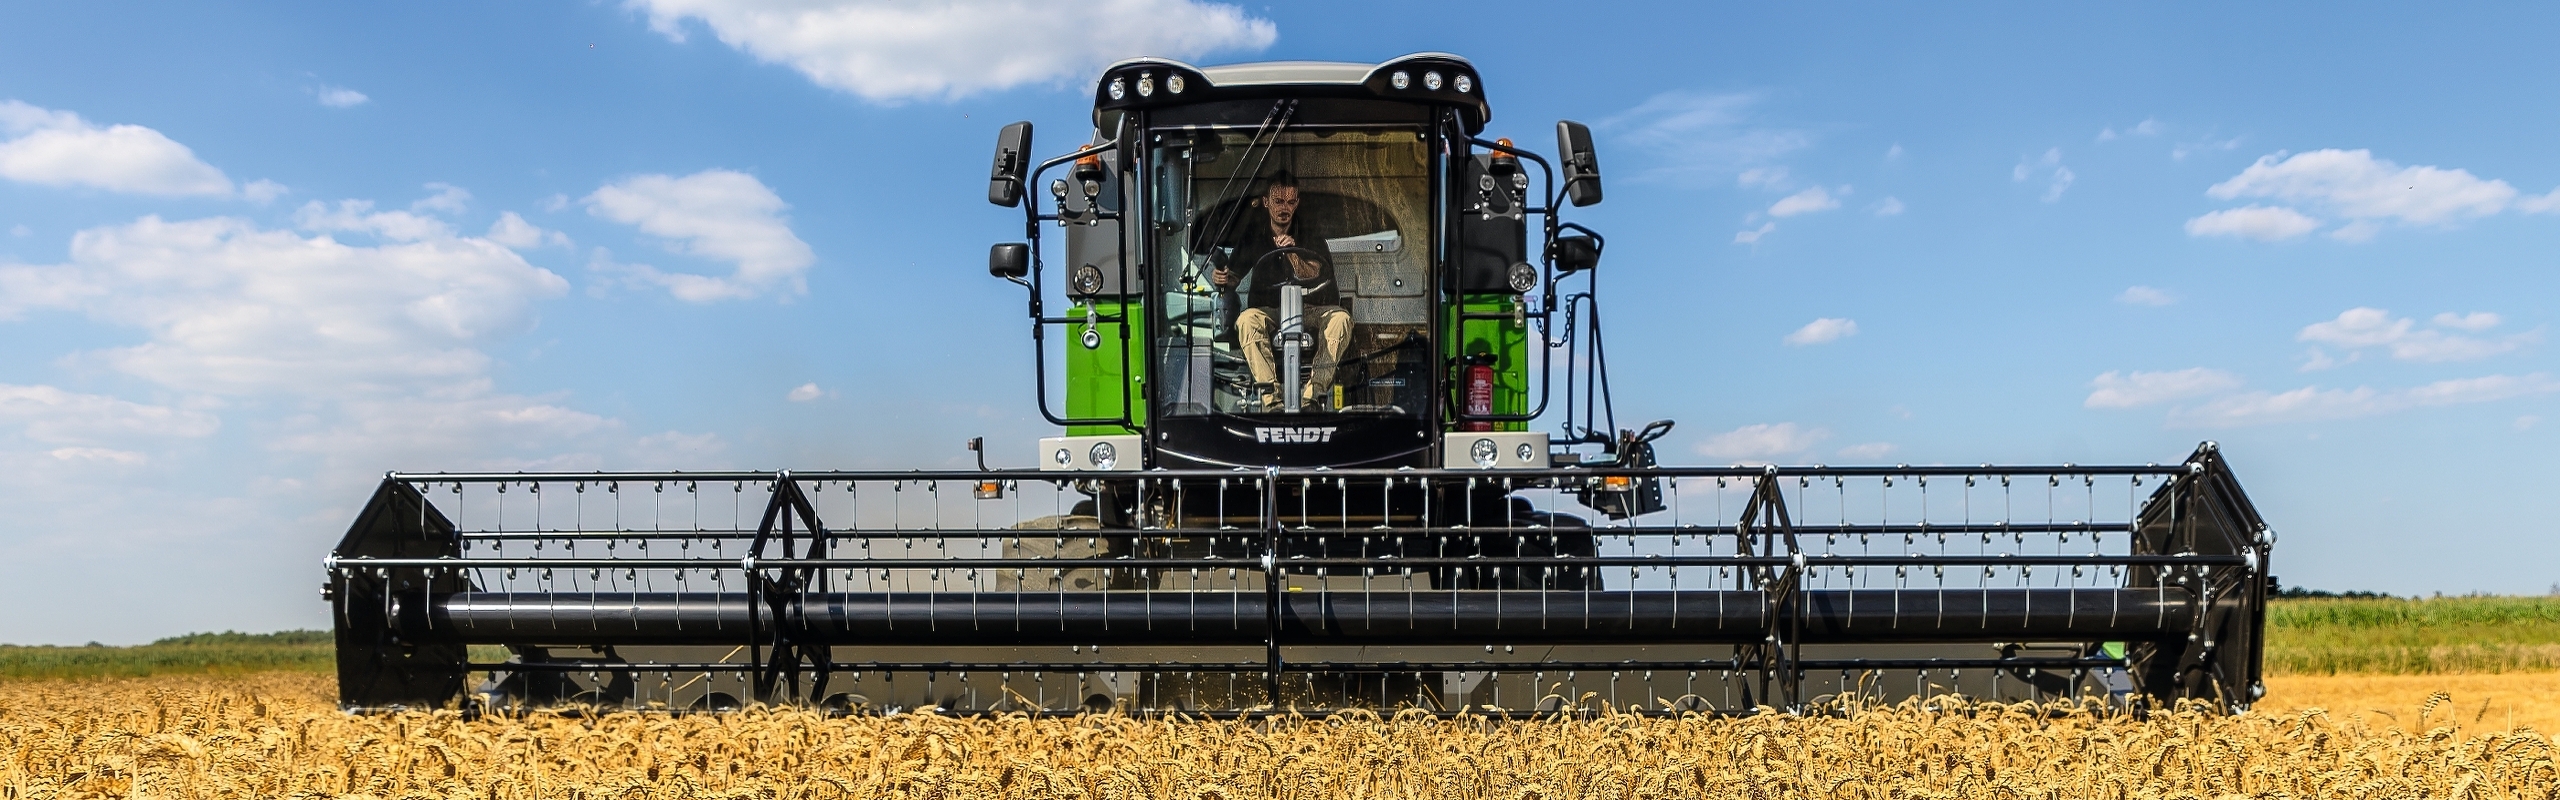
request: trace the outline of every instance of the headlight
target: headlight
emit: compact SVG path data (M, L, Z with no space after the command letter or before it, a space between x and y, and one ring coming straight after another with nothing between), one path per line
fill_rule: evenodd
M1186 82L1184 76L1177 74L1167 76L1165 84L1168 91L1174 94L1179 94L1183 92L1186 87Z
M1432 90L1437 90L1441 88L1443 84L1443 77L1436 71L1429 71L1424 74L1423 81L1426 88Z
M1514 264L1509 270L1506 277L1510 288L1515 292L1525 293L1537 287L1539 277L1537 267L1524 261Z
M1137 84L1137 92L1142 97L1150 97L1153 95L1155 86L1152 76L1148 74L1142 74Z
M1478 439L1470 446L1470 457L1475 464L1483 468L1491 468L1495 466L1498 456L1498 448L1491 439Z
M1097 469L1110 470L1116 465L1116 449L1108 442L1096 443L1088 453L1091 465Z
M1457 91L1461 93L1468 93L1472 91L1473 82L1470 76L1464 74L1456 75L1453 81Z
M1524 464L1533 462L1534 450L1532 445L1528 443L1522 443L1516 447L1516 459Z
M1096 265L1086 264L1075 268L1070 277L1072 290L1079 295L1091 295L1099 293L1103 289L1104 275Z
M1108 86L1108 95L1115 101L1124 99L1127 91L1126 87L1125 80L1121 78L1114 78Z
M1071 454L1069 450L1065 448L1057 448L1053 454L1053 459L1056 464L1062 467L1068 465L1071 461Z
M1411 81L1410 73L1400 70L1391 74L1390 80L1392 87L1399 90L1403 90L1409 88Z

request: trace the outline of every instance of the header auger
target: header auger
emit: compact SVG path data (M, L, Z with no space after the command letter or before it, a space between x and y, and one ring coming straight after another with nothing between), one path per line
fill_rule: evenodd
M1106 709L1210 715L1411 707L1442 713L1718 712L1943 693L2002 699L2092 698L2133 707L2195 699L2238 710L2257 698L2271 536L2210 442L2178 464L2131 466L1670 467L1651 450L1670 422L1618 430L1610 406L1595 287L1602 237L1558 215L1601 198L1598 162L1583 126L1559 122L1556 160L1481 135L1491 114L1481 77L1463 58L1427 53L1376 64L1285 62L1202 68L1151 58L1114 64L1098 81L1091 143L1040 161L1027 122L1001 131L988 199L1023 211L1025 240L994 246L989 271L1026 287L1041 413L1065 431L1038 443L1038 469L961 472L392 473L328 561L344 704L357 709L440 706L725 709L752 702L815 704L848 712L1067 713ZM1054 254L1040 240L1051 225L1066 231ZM1559 435L1529 429L1552 415Z

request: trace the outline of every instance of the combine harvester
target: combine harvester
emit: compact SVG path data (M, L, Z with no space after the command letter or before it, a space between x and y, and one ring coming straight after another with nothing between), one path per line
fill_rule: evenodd
M1603 238L1558 213L1602 199L1589 130L1562 121L1554 160L1482 134L1490 116L1483 77L1457 56L1421 53L1378 64L1279 62L1204 68L1153 58L1116 63L1097 82L1092 143L1040 160L1027 122L1002 129L988 190L994 204L1022 208L1025 241L994 246L989 271L1026 288L1041 413L1065 434L1038 442L1036 468L967 472L391 473L327 561L343 703L351 708L579 706L718 710L755 702L811 704L849 712L1173 712L1214 716L1359 707L1501 714L1730 711L1948 693L1999 699L2097 698L2128 707L2196 700L2237 711L2258 697L2270 534L2209 442L2178 464L2129 466L1666 467L1650 447L1670 422L1621 431L1611 415L1595 285ZM1559 418L1561 436L1529 429L1541 417Z

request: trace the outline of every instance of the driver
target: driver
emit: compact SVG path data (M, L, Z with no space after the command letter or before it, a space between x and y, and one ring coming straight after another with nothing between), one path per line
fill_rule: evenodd
M1316 407L1318 397L1330 397L1334 375L1352 334L1352 316L1340 306L1339 292L1329 260L1289 253L1264 261L1264 257L1276 249L1290 247L1325 248L1325 239L1298 219L1299 191L1294 176L1283 169L1266 178L1263 194L1254 202L1260 211L1249 216L1235 240L1229 264L1211 272L1212 283L1232 289L1257 269L1266 273L1253 280L1248 306L1236 318L1237 333L1265 411L1282 407L1281 382L1275 363L1273 336L1279 324L1278 311L1281 284L1292 281L1308 288L1302 296L1303 324L1316 343L1309 379L1301 391L1302 406Z

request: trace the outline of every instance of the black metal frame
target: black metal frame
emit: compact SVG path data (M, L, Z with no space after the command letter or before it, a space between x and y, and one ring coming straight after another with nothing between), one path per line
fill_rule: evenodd
M1831 669L2125 669L2149 702L2197 699L2239 710L2258 697L2270 535L2211 442L2181 465L2160 466L1559 469L1500 473L1417 470L1154 471L1119 479L1031 472L782 472L515 474L390 474L328 560L343 703L360 708L441 706L454 700L468 671L750 672L758 701L815 703L827 697L829 676L852 671L1260 672L1269 698L1280 698L1283 676L1305 673L1386 675L1438 671L1717 670L1756 678L1756 702L1802 710L1804 676ZM1040 558L839 557L826 542L866 533L830 530L801 487L833 481L1121 480L1177 488L1181 481L1247 483L1262 502L1247 559L1139 556ZM1482 555L1359 558L1292 555L1285 541L1304 537L1285 508L1290 486L1320 480L1356 484L1435 480L1498 487L1573 486L1612 475L1639 479L1716 478L1752 482L1751 498L1732 527L1632 525L1612 531L1638 535L1733 536L1741 551L1728 555ZM572 532L463 534L424 498L427 486L536 482L755 482L772 492L754 531L706 532L750 542L736 558L463 557L467 539L573 539ZM2133 523L1799 526L1780 487L1856 476L1998 478L2161 476ZM1384 604L1386 620L1448 620L1438 634L1383 632L1373 620L1354 624L1328 595L1283 593L1282 573L1383 574L1514 567L1559 571L1687 566L1741 569L1748 590L1678 590L1660 590L1442 589ZM1183 612L1180 592L844 592L827 585L827 570L966 568L1238 570L1265 574L1259 594L1213 593L1233 614ZM1262 663L1119 664L1100 660L985 663L837 661L835 646L1015 644L1036 639L1017 616L1008 631L976 628L1001 621L1000 601L1022 610L1027 599L1059 626L1050 641L1193 640L1262 646ZM1287 662L1283 647L1328 643L1477 642L1731 643L1738 647L1730 661ZM2124 532L2138 548L2129 554L1845 554L1807 552L1800 535L2028 532ZM1808 571L1847 568L2042 567L2119 568L2129 577L2121 589L1968 589L1808 590ZM476 595L471 569L714 570L746 577L745 592L721 595ZM589 661L468 662L467 643L737 644L751 652L746 664L617 664ZM1824 642L2130 641L2123 659L2088 650L2063 659L1807 659L1803 647ZM592 631L565 636L558 627L501 633L473 621L535 603ZM1385 525L1358 532L1379 537L1471 535L1470 528L1443 523ZM1122 535L1238 537L1246 531L1152 526ZM746 635L701 633L701 622L731 619L743 605ZM1019 531L935 528L945 538L1019 535ZM604 630L596 622L629 606L630 631ZM658 610L672 597L674 616L643 624L643 606ZM1726 612L1731 601L1748 601L1749 612ZM1918 628L1933 613L1939 629Z

